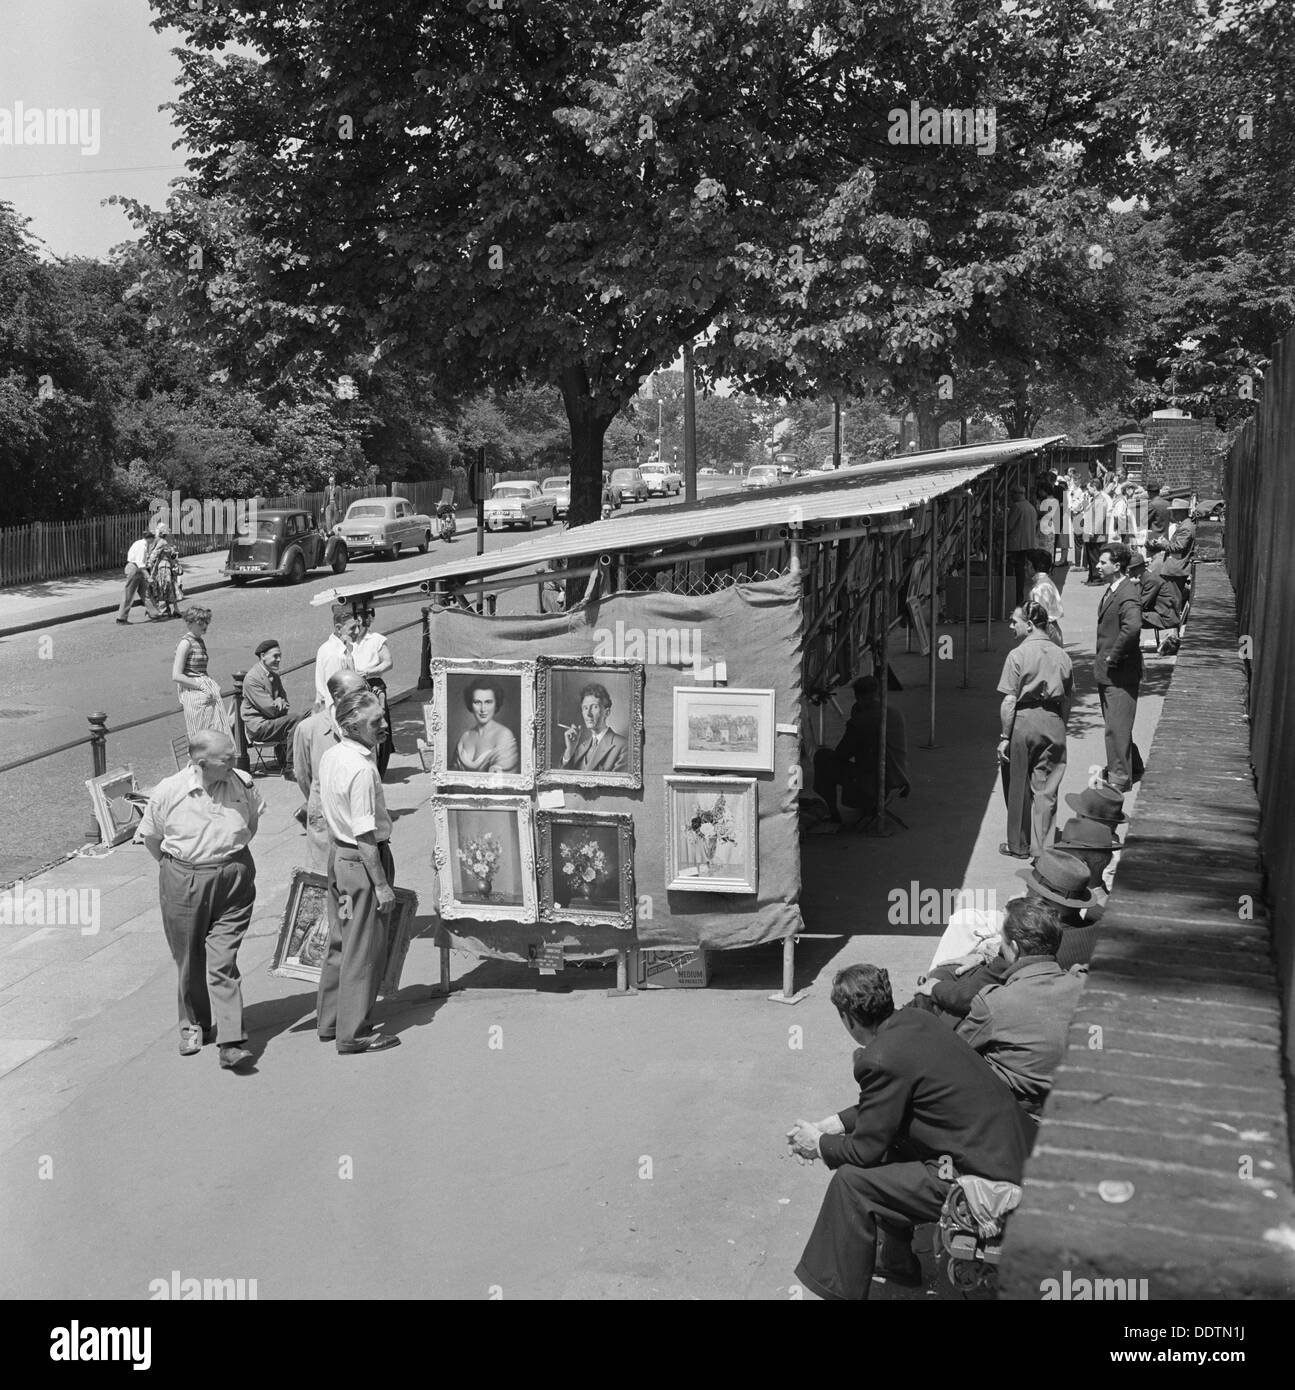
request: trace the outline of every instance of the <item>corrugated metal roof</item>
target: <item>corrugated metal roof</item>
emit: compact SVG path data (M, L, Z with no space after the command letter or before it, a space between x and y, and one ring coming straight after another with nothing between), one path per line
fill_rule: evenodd
M795 523L836 522L903 512L962 487L1001 464L1040 450L1064 435L932 451L800 478L751 493L722 493L691 504L645 508L571 529L561 529L487 554L462 556L432 567L366 583L321 591L312 598L312 606L400 591L428 582L444 582L488 575L594 553L616 554L736 535Z

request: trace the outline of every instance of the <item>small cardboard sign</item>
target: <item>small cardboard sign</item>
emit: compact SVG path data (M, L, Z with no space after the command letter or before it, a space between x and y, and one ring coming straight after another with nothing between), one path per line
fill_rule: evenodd
M528 946L528 965L544 974L553 974L565 969L565 949L563 943L539 943Z

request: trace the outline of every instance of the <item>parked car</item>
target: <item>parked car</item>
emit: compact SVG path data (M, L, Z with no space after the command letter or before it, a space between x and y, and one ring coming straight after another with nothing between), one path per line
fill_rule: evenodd
M612 474L604 470L603 477L604 490L610 493L612 509L620 509L623 504L623 496L620 486L614 482Z
M780 469L775 465L754 465L747 473L743 479L742 486L743 490L754 490L774 486L780 481Z
M712 467L703 467L698 470L698 477L707 476L718 476L718 470Z
M523 481L510 481L496 484L484 508L486 529L490 531L516 525L532 530L540 520L551 526L556 518L556 504L552 496L542 493L538 483Z
M345 572L350 552L345 540L337 535L325 535L311 514L296 509L266 510L257 508L254 521L249 519L247 530L237 532L222 571L234 586L244 585L254 578L273 577L292 583L300 583L310 570L328 565L336 575Z
M555 504L555 516L560 519L566 517L569 511L570 495L570 479L568 475L557 475L544 479L540 489L542 494L552 498Z
M648 463L641 466L639 471L647 486L650 494L664 496L679 495L683 487L683 477L671 466L664 463Z
M426 553L437 528L429 516L416 512L408 500L399 496L362 498L351 503L338 529L352 554L370 553L384 554L391 559L397 559L403 546L416 547L420 553Z
M639 468L621 468L613 471L611 475L611 484L614 490L619 488L622 498L637 502L648 500L650 495L647 483Z

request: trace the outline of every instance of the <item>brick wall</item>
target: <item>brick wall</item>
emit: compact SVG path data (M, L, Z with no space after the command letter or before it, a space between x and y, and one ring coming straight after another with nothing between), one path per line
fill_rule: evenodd
M1226 444L1226 436L1210 422L1193 419L1153 419L1146 423L1144 482L1155 483L1165 489L1194 488L1204 496L1221 497Z

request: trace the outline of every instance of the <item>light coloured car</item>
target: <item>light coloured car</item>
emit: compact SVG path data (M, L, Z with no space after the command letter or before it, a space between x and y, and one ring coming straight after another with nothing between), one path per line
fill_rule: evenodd
M662 496L679 495L683 487L683 478L670 464L651 462L640 466L639 471L647 486L650 494Z
M714 476L718 476L718 470L712 467L704 467L698 470L698 476L700 477L704 476L709 477Z
M780 481L780 469L775 465L756 465L751 468L743 479L742 486L743 490L754 490L774 486Z
M570 500L570 479L568 475L556 475L545 479L541 485L541 492L544 496L551 497L554 501L556 510L555 514L559 518L564 518L568 515Z
M544 494L537 483L524 481L507 481L496 484L484 507L486 530L491 531L517 525L531 530L541 521L550 526L555 522L557 513L555 501L551 495Z
M650 494L647 483L639 468L623 468L612 471L610 483L614 493L619 490L622 500L645 501L649 499Z
M396 560L403 546L415 548L421 553L427 553L436 527L430 517L416 511L408 499L400 496L362 498L351 503L337 531L352 555L370 553Z

